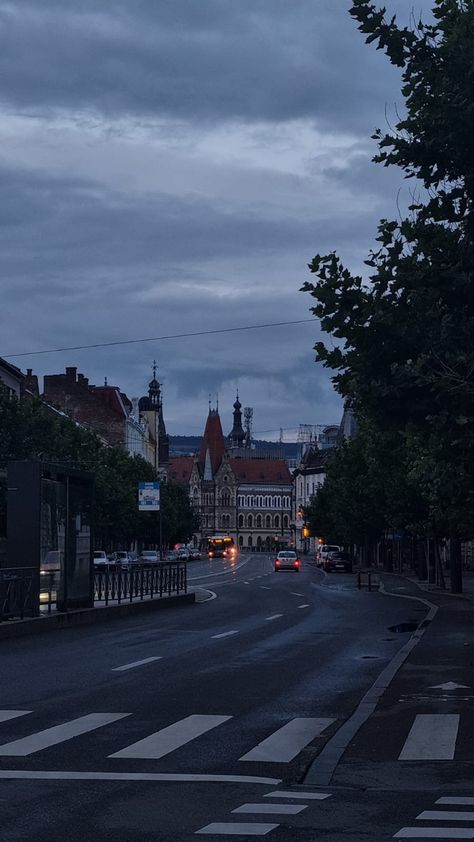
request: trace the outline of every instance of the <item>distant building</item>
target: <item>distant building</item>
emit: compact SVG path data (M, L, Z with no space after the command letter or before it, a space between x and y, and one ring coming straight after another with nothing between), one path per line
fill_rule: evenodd
M201 530L194 538L205 548L207 538L215 534L229 534L242 550L255 551L271 550L291 543L292 536L291 523L292 478L284 459L259 456L257 452L245 447L246 435L241 423L240 402L237 398L234 404L234 424L226 443L218 410L210 407L200 450L194 457L178 457L170 459L169 479L188 488L192 505L199 515Z
M140 398L138 402L138 408L140 419L146 422L148 432L145 457L157 470L166 474L169 462L169 438L167 434L163 414L163 409L161 391L161 385L156 378L156 363L153 362L153 377L149 384L148 395Z
M22 371L18 368L0 357L0 383L7 389L9 394L13 397L20 398L22 391L25 377Z

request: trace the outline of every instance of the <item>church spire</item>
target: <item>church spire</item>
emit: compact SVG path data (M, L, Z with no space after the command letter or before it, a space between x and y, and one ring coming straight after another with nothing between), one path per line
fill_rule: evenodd
M242 415L241 410L242 406L240 402L238 392L237 393L236 400L233 405L234 409L233 416L233 428L229 435L230 448L243 448L246 435L242 425Z

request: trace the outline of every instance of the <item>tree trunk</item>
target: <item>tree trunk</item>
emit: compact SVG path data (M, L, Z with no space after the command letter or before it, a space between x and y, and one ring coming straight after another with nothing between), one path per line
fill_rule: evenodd
M451 593L463 593L462 573L461 543L458 535L452 532L450 538L450 562L451 584Z

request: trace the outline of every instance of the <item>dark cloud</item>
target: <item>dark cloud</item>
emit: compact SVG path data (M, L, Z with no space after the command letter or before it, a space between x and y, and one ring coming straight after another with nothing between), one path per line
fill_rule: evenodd
M375 149L369 138L374 125L384 125L385 104L400 103L399 76L380 52L366 46L348 14L349 0L110 0L84 0L77 4L56 0L0 2L0 99L3 105L0 224L0 280L2 296L2 354L308 318L312 298L299 292L313 254L337 250L348 267L361 272L381 216L396 216L400 175L369 163ZM244 403L255 407L255 429L278 429L304 423L337 423L342 408L326 370L314 363L313 345L321 335L316 323L27 357L14 357L14 362L44 375L75 364L96 383L114 382L132 396L145 392L153 357L159 361L169 432L201 432L209 394L218 395L226 427L237 385ZM408 23L413 0L387 1L388 12L396 11Z
M113 0L71 4L50 0L25 0L20 4L0 3L2 38L0 57L1 95L12 107L47 112L52 109L91 110L107 115L132 114L139 118L163 116L187 120L221 120L225 119L277 121L308 117L345 129L372 128L387 97L387 83L393 85L398 76L381 55L367 49L348 14L349 0L243 0L150 0L130 3ZM403 23L408 22L412 5L411 0L398 0L391 3Z

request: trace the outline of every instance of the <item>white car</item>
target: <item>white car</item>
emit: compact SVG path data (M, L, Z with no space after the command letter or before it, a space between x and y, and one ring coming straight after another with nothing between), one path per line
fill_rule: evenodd
M159 558L159 553L155 550L143 550L140 554L138 562L142 564L153 564L157 563L160 559Z
M290 569L299 572L301 564L300 560L294 551L280 551L277 556L274 563L274 568L275 572L285 569Z
M107 555L105 551L94 551L93 556L93 563L95 569L106 569L109 565L109 561Z
M337 545L323 544L319 548L316 554L316 562L317 566L323 566L328 557L328 554L334 552L341 552L341 547Z

